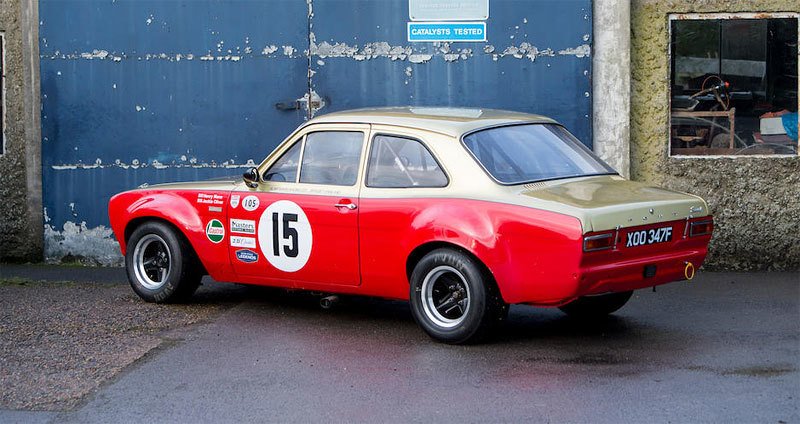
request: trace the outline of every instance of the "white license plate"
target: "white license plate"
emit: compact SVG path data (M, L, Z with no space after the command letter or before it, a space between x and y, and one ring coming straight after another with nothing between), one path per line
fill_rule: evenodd
M672 241L672 227L662 227L647 230L631 231L627 235L626 247L635 247Z

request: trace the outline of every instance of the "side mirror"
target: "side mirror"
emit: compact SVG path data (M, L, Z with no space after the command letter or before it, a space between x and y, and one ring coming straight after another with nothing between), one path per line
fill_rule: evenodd
M246 185L250 188L257 188L260 179L259 177L258 168L252 167L243 173L243 179Z

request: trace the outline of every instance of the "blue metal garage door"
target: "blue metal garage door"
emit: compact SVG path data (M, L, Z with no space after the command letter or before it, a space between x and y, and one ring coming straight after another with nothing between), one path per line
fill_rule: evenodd
M487 23L487 43L407 43L406 26L408 19L408 0L354 1L343 2L332 0L315 0L313 4L312 37L312 80L314 92L328 102L321 112L368 106L397 105L442 105L507 109L548 115L560 121L589 146L591 141L590 57L591 5L590 1L528 1L491 1Z
M40 0L40 37L43 141L42 150L46 256L54 260L67 255L90 257L107 264L119 260L108 227L106 204L112 194L147 183L203 179L241 173L250 161L258 163L282 138L311 114L297 98L320 96L319 113L365 106L403 105L491 107L541 113L557 118L588 144L591 139L590 61L591 1L491 1L487 43L407 43L408 0L358 1L313 0L249 1L86 1Z

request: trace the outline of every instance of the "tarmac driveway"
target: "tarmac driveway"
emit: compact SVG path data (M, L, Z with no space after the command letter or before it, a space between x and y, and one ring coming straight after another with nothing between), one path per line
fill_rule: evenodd
M537 422L800 422L800 273L745 274L702 273L691 283L676 283L651 291L639 291L625 308L606 320L587 324L569 319L556 310L514 306L507 326L492 344L473 346L448 346L433 342L415 326L406 303L353 298L330 310L321 310L313 297L274 290L256 290L221 284L207 284L201 308L219 293L220 303L233 302L201 323L179 330L175 340L137 361L70 410L59 412L0 411L0 421L115 422L229 422L233 421L438 422L532 421Z

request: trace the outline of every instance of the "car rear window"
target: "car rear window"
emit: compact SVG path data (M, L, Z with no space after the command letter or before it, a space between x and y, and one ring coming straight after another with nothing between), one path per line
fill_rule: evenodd
M478 162L494 179L503 184L513 184L583 176L617 174L614 170L597 157L562 126L555 124L526 124L491 128L471 133L463 138L464 144Z

